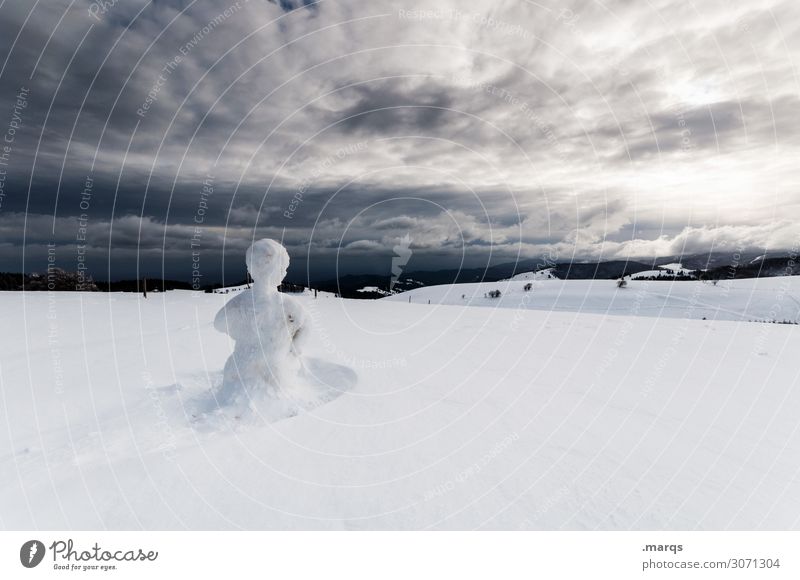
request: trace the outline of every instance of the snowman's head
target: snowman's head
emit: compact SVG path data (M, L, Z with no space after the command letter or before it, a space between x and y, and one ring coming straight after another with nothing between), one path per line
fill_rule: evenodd
M285 248L277 241L270 239L263 239L253 243L247 251L246 256L247 267L253 280L268 287L277 287L282 281L286 274L289 263L289 255Z

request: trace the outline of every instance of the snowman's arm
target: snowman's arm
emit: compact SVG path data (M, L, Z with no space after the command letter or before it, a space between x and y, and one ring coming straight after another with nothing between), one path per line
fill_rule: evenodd
M216 330L222 333L227 334L235 338L238 329L241 325L240 321L242 317L241 310L242 295L237 295L226 303L218 312L214 321L214 326Z
M308 341L310 334L310 320L304 308L295 301L292 300L285 303L284 308L286 309L287 321L292 333L292 349L295 354L301 354Z

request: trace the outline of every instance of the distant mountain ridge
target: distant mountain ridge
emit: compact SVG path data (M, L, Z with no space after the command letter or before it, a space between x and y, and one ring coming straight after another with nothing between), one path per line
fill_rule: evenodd
M360 274L347 274L336 279L308 280L295 276L288 276L285 286L298 285L335 293L348 298L369 298L381 296L391 287L394 292L401 292L425 286L460 283L501 281L525 273L549 269L552 275L559 279L616 279L621 277L654 270L664 265L680 263L684 269L691 271L691 277L699 279L732 279L800 275L800 269L795 258L789 255L769 256L763 252L717 253L671 256L647 260L616 260L593 262L561 262L554 264L541 259L527 259L480 268L429 270L403 272L394 282L390 275ZM47 277L41 274L0 273L0 290L48 290ZM85 290L138 292L142 289L141 280L121 280L112 282L94 281ZM192 289L191 284L185 281L148 278L148 290ZM60 271L50 289L57 290L76 290L76 274ZM203 285L203 291L218 288L221 284ZM368 287L377 287L381 292L362 291Z
M481 268L450 269L427 271L411 271L402 273L392 286L395 291L400 292L424 286L478 282L493 282L507 279L523 273L547 269L558 279L614 279L638 273L654 270L663 265L680 263L684 269L695 272L698 279L732 279L800 275L800 268L791 256L767 257L763 253L749 252L734 255L727 253L716 253L661 257L649 261L615 260L595 262L562 262L555 264L546 264L540 259L528 259ZM373 287L388 290L391 280L390 275L354 275L350 274L334 279L312 281L310 285L318 289L338 293L345 297L361 298L373 296L358 289Z

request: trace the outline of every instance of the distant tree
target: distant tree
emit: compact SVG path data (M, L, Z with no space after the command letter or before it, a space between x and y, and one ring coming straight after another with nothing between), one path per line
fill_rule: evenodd
M495 299L501 297L501 291L497 289L488 292L488 297L491 298Z
M305 287L301 285L286 282L282 282L278 287L278 291L284 293L304 293Z
M97 285L89 275L85 276L76 272L68 272L60 268L55 267L51 267L44 273L18 274L8 274L4 276L16 277L14 286L1 288L10 290L51 291L72 291L76 290L87 291L98 291Z

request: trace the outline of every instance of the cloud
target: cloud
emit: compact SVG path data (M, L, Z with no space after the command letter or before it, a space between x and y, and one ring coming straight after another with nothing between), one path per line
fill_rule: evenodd
M383 136L399 131L405 134L423 133L428 134L447 121L447 111L453 104L446 87L429 81L415 83L382 81L354 87L348 91L355 102L351 105L335 113L336 118L341 119L339 129L346 132L359 131Z
M639 252L643 255L734 243L734 236L755 247L794 243L779 218L798 214L800 202L796 169L800 136L795 68L800 20L790 1L770 1L761 6L693 6L673 0L645 4L628 2L510 3L444 0L429 9L382 0L366 3L294 0L211 3L132 0L111 5L54 0L44 3L5 2L0 9L0 54L8 56L0 77L0 140L6 135L21 87L30 91L4 170L0 222L24 229L28 244L68 243L75 218L86 212L99 237L106 223L120 256L129 251L186 259L186 234L194 229L204 181L211 175L214 189L203 217L207 243L237 249L255 234L280 236L293 248L324 259L333 251L358 253L391 246L403 233L411 233L418 253L435 255L440 264L460 263L463 251L478 259L555 249L582 258ZM23 231L7 230L2 269L35 267L21 264ZM81 209L81 194L88 176L95 184L89 209ZM29 211L28 226L17 215Z

